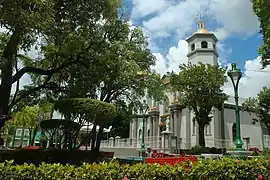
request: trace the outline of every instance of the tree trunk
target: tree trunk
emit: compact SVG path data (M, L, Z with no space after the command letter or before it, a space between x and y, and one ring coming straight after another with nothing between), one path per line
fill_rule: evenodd
M205 130L205 125L203 124L199 124L199 146L204 147L205 147L205 132L204 134Z
M14 148L16 135L17 128L14 128L14 131L12 143L12 147Z
M92 140L91 145L91 149L93 152L95 148L96 138L96 127L97 127L96 123L94 123L92 131L92 136L91 140Z
M103 131L103 126L100 126L99 131L97 137L96 148L97 153L100 149L101 140Z
M72 150L72 140L71 133L68 133L68 149L71 150Z
M28 128L29 132L28 141L28 146L31 146L32 132L33 128Z
M83 145L84 145L86 142L88 147L88 145L90 140L91 132L89 134L88 132L85 138L83 138L83 139L80 143L76 148L77 149L78 149Z
M35 139L36 133L37 135L37 131L38 129L36 125L33 130L33 134L31 138L30 145L30 146L34 146Z
M12 76L13 68L14 56L17 51L18 45L19 45L22 32L20 28L15 28L15 30L11 36L9 41L6 46L3 53L3 59L0 61L4 64L1 68L1 72L2 78L1 76L0 95L0 100L1 98L0 105L0 131L4 126L6 121L10 119L9 114L10 109L9 108L9 104L11 92L12 84Z

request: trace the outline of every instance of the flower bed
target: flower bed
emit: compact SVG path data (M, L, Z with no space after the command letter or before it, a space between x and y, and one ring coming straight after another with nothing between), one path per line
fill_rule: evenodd
M270 179L270 162L260 158L256 158L247 160L238 160L230 158L222 158L219 160L210 160L198 161L195 165L191 162L178 164L174 166L154 164L143 164L141 163L133 165L122 165L122 166L115 162L96 164L87 164L77 167L69 165L51 164L44 164L37 166L25 164L26 165L13 165L10 163L0 164L0 179L34 179L41 180L50 179L73 180L112 180L110 179L117 180L125 178L131 180L135 180L139 179L144 180L160 180L169 179L173 180L175 179L179 180L183 179L198 180L212 179L219 180L224 180L239 179L252 180L256 179L260 176L264 179Z
M197 157L195 156L188 156L186 157L171 157L155 158L146 158L145 161L147 164L154 164L156 163L161 165L168 164L170 165L174 165L185 162L190 161L194 163L198 162L197 161Z

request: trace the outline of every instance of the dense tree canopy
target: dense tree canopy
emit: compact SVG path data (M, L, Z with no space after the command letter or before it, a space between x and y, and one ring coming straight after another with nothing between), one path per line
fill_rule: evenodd
M263 67L264 67L270 64L270 5L269 0L252 0L253 4L253 8L255 13L258 17L260 22L261 32L263 36L264 43L260 48L259 52L261 53L262 57L262 63Z
M98 125L107 124L109 124L105 122L108 121L114 118L116 114L116 110L114 105L97 100L86 98L74 98L70 99L66 99L58 100L53 107L67 118L67 120L74 121L76 121L82 126L87 124L87 122L92 123L97 122Z
M110 103L121 99L122 98L128 98L128 100L133 101L145 95L145 89L148 89L148 94L153 97L161 99L163 90L161 86L161 79L159 75L151 71L150 67L155 64L155 58L147 47L148 45L147 40L140 29L131 29L127 21L120 19L114 21L104 21L98 30L101 37L94 41L97 43L103 41L102 45L98 44L98 51L84 53L84 62L88 66L71 66L57 76L54 77L56 82L61 83L62 96L69 98L76 97L86 97L99 100ZM79 38L90 42L92 40L86 36L82 36Z
M187 65L180 65L181 70L179 74L172 74L170 78L170 82L173 91L177 91L181 93L179 101L181 104L186 106L194 111L195 115L194 120L198 122L199 128L199 146L205 146L205 139L204 137L205 127L212 119L212 112L213 108L221 109L224 102L228 97L223 93L221 88L224 84L226 80L225 74L225 70L217 66L207 65L202 64L194 65L189 64Z
M255 113L258 118L259 119L253 119L255 124L255 122L259 122L264 123L268 130L268 134L270 135L270 89L266 87L264 87L258 94L256 98L250 98L243 103L242 106L243 109L250 112Z
M0 96L0 127L3 127L6 120L10 119L10 112L14 105L24 98L37 91L43 89L56 89L56 84L50 81L53 75L61 71L69 66L74 65L79 63L88 66L82 60L87 55L82 53L86 51L88 56L93 61L98 59L92 57L91 54L99 53L97 46L101 44L95 41L100 38L98 29L102 19L108 19L112 20L116 18L120 1L116 0L86 1L80 1L72 0L68 1L62 0L16 0L12 1L8 0L0 0L0 20L1 26L7 30L1 34L0 42L1 62L0 67L1 73ZM15 93L11 101L11 88L13 83L18 83L21 78L24 74L39 75L35 77L36 80L34 85L22 93ZM18 53L22 51L28 51L32 46L37 44L42 47L38 51L43 55L33 59ZM17 66L20 62L24 67L20 69ZM82 37L86 38L89 41L84 41Z
M155 63L155 58L147 47L148 45L147 40L140 29L131 29L128 23L125 19L118 19L115 21L102 21L98 30L101 37L96 39L95 42L98 43L99 49L94 52L83 52L79 49L77 50L83 54L83 62L88 66L80 65L71 66L54 76L51 81L58 85L54 94L58 94L62 98L89 98L98 100L119 105L123 105L123 108L117 108L119 116L114 119L113 126L120 125L114 121L118 118L119 122L123 120L123 113L128 113L128 110L123 110L130 105L125 104L127 103L133 106L146 94L146 89L148 96L158 100L163 99L164 87L160 76L150 69ZM85 41L91 41L87 35L79 38ZM33 76L33 80L38 83L39 80ZM126 103L118 103L122 101L126 99ZM78 48L77 45L74 49ZM127 114L124 116L129 117Z

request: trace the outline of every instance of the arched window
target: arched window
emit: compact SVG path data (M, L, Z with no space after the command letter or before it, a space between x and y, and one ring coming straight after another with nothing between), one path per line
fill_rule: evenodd
M191 47L191 51L194 51L195 49L195 44L192 44Z
M206 41L202 41L201 44L201 48L208 48L208 43Z
M232 131L233 141L237 140L236 139L236 123L234 123L232 127Z
M213 49L216 49L216 44L213 44Z
M150 130L149 128L147 134L149 138L150 135Z
M142 138L142 129L139 129L139 138Z

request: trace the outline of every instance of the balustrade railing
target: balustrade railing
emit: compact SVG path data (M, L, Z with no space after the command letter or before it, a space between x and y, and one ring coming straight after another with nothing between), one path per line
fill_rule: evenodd
M101 148L140 148L142 143L141 138L127 138L123 139L117 138L112 138L110 139L101 141ZM234 141L229 139L221 139L207 138L207 136L205 140L207 148L208 147L213 147L220 148L233 149L235 146ZM171 141L171 145L170 146L171 148L182 149L188 149L194 146L195 146L196 142L192 139L188 140L183 138L177 138L176 142ZM160 136L152 136L148 137L145 137L145 142L146 148L158 149L162 148L162 140ZM256 147L260 149L264 149L260 142L256 142L248 143L248 144L244 142L244 148L247 149L251 147ZM270 148L270 136L268 135L264 135L263 140L265 149L266 148Z

